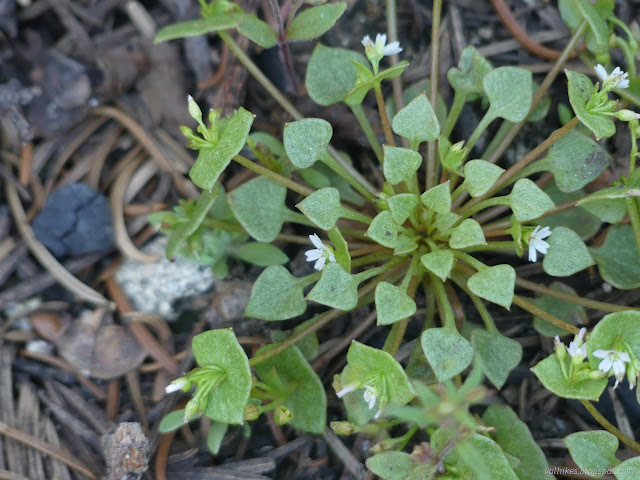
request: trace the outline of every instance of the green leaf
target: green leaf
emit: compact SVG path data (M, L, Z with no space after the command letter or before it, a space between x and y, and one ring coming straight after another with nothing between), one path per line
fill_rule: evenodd
M457 214L453 212L451 212L444 214L437 214L434 222L434 226L438 232L444 232L450 229L461 217Z
M351 310L356 307L358 299L357 292L357 282L355 278L344 270L339 264L331 262L327 264L324 268L320 279L307 296L307 299L327 306L345 311Z
M560 397L572 399L580 399L597 401L607 385L608 379L604 378L593 380L590 379L578 382L569 382L564 378L557 355L553 354L539 362L536 366L531 369L546 388Z
M297 14L294 18L286 32L286 41L309 40L319 37L333 27L336 22L345 11L347 5L344 1L339 3L328 4L311 7Z
M597 369L602 359L593 356L593 352L599 349L606 350L616 349L617 344L622 341L629 347L636 358L640 358L640 312L634 311L626 311L612 313L604 316L602 320L595 326L588 338L587 349L590 364L592 369Z
M223 439L226 433L228 428L228 424L219 422L214 422L211 426L208 433L207 438L207 445L209 449L214 455L218 454Z
M512 266L506 265L498 265L484 269L470 277L467 284L469 289L476 295L489 301L509 309L511 305L514 293L516 273Z
M510 372L519 364L522 357L522 346L517 341L501 335L499 331L495 330L490 331L481 329L475 329L471 335L471 343L479 360L483 371L489 380L499 389L504 385Z
M599 271L603 279L616 288L623 289L631 289L640 287L640 262L632 227L628 224L611 227L603 244L598 248L591 248L590 251L598 266Z
M473 46L468 46L461 51L458 67L450 69L447 73L447 77L451 86L456 92L456 94L462 95L466 98L469 94L483 94L484 90L483 81L485 77L492 69L491 64L482 56L477 51Z
M579 131L572 130L567 133L550 148L547 155L542 159L534 163L524 172L527 177L530 173L542 171L550 171L553 175L558 188L563 192L572 192L580 189L594 180L604 171L611 161L611 155L597 143Z
M621 463L616 470L615 476L619 480L635 480L637 477L637 472L640 471L640 457L633 457Z
M295 345L309 362L318 355L319 342L315 332L306 336ZM271 337L274 343L281 343L291 336L292 332L287 330L271 330ZM297 333L309 326L312 323L317 319L313 316L312 318L299 324L293 329L293 333Z
M384 156L383 171L385 177L393 186L403 181L410 181L422 163L422 156L417 152L410 149L385 145L383 146Z
M375 302L377 313L377 321L378 325L388 325L410 317L415 314L417 308L414 300L408 296L404 288L399 286L395 286L387 282L381 282L376 286L375 293Z
M484 78L483 83L484 89L490 101L490 107L486 114L487 118L495 118L500 117L515 123L524 120L528 113L531 105L532 97L532 80L531 71L516 67L499 67L488 73Z
M303 214L319 227L325 230L329 230L333 228L338 220L343 214L343 208L340 202L340 196L338 190L332 187L328 187L316 191L295 206L303 213Z
M347 273L351 273L351 257L349 253L349 248L348 244L340 232L337 226L328 231L328 235L334 246L334 254L337 262Z
M590 79L585 75L576 71L564 70L568 80L568 87L570 103L576 116L587 128L593 132L597 139L611 137L615 132L615 126L613 121L607 116L589 112L586 108L586 106L595 88Z
M609 30L605 20L600 14L593 4L588 0L575 0L576 3L583 17L588 23L590 28L589 33L593 34L593 42L588 42L591 51L596 54L608 52L609 44Z
M398 194L387 199L393 219L398 225L402 225L409 217L418 205L420 203L418 195L408 193Z
M571 434L564 438L564 442L566 445L572 458L580 468L585 471L589 471L594 478L601 478L607 469L617 466L620 462L615 455L619 445L618 439L612 434L603 430L598 431L592 431L578 432ZM603 471L599 475L598 471Z
M231 208L237 219L252 237L261 242L271 243L277 237L285 220L286 211L285 202L287 188L265 177L258 177L245 183L228 194L228 200Z
M555 205L548 195L541 190L533 181L523 178L516 182L511 192L507 197L503 197L506 204L510 206L516 218L519 222L524 222L538 218L551 209L555 208Z
M181 224L172 231L167 241L166 252L167 259L174 259L178 254L180 249L189 236L193 234L198 228L214 204L221 190L220 184L214 184L210 192L205 191L201 193L197 201L188 221Z
M270 48L276 45L278 41L278 34L270 25L256 17L255 15L247 15L243 21L237 26L237 31L258 45L264 48Z
M284 144L286 152L289 158L294 165L299 168L306 168L312 165L324 154L325 154L333 133L331 125L325 120L314 118L309 118L285 124L283 136Z
M548 239L549 248L543 260L543 269L547 274L558 277L564 277L569 276L590 266L595 263L586 246L577 233L565 227L556 227Z
M616 186L602 189L591 194L577 202L577 205L583 206L588 203L599 200L620 199L635 197L640 197L640 187L632 185L618 185Z
M303 291L304 283L290 274L286 268L276 265L265 269L254 283L246 310L245 316L269 321L290 319L304 313L307 307Z
M268 359L255 367L258 377L265 381L274 368L285 389L286 395L282 404L292 412L293 417L290 423L293 427L307 432L319 434L324 433L326 426L326 416L327 400L323 384L313 369L309 364L298 348L294 346ZM259 350L259 352L265 352L274 347L270 345Z
M377 377L384 386L388 404L399 405L405 405L415 397L415 391L401 365L387 352L363 344L353 340L347 354L347 360L348 364L342 376L349 380L352 376L355 380Z
M309 61L305 83L310 97L317 103L324 106L328 106L345 100L348 92L356 85L357 72L352 60L364 66L370 64L364 56L356 52L338 48L331 48L318 44L314 50Z
M560 226L569 228L578 234L583 241L587 240L597 233L600 229L602 223L598 217L590 213L585 209L581 207L576 207L569 210L559 212L539 219L533 222L543 227L548 226L551 230ZM564 193L559 190L554 181L544 187L544 191L557 206L569 201L578 199L584 196L585 192L581 189L568 193Z
M429 328L422 333L421 338L421 343L422 349L439 382L443 382L451 378L465 370L470 364L473 358L473 348L471 344L454 329L444 328Z
M420 197L421 202L428 208L436 213L443 214L449 213L451 206L450 182L448 179L446 182L431 188L422 194Z
M401 227L394 221L392 213L389 211L383 211L374 218L366 233L367 236L379 244L393 249L398 243L399 232L401 231Z
M408 140L413 149L417 150L420 143L437 139L440 129L436 116L424 92L423 92L397 113L392 120L392 128L395 133Z
M360 105L363 101L367 93L373 88L378 85L384 80L396 78L402 74L408 65L408 61L403 61L382 71L375 75L372 74L368 68L354 62L355 67L358 71L359 77L355 87L349 91L345 100L346 104L351 106Z
M573 325L586 325L588 321L585 308L582 306L546 295L543 295L530 301L542 310ZM571 334L565 330L553 325L539 317L534 316L533 321L533 325L537 332L542 335L551 338L557 335L561 337ZM557 281L550 284L549 287L560 292L576 295L576 291L567 285Z
M512 455L520 460L520 464L513 469L520 480L555 480L550 473L544 473L548 467L547 461L542 449L538 446L526 424L520 420L514 411L507 406L494 404L488 407L482 418L486 425L495 427L496 431L494 435L495 440L505 453Z
M209 418L219 422L233 424L242 424L244 420L244 411L248 401L251 388L251 372L247 356L238 342L232 328L210 330L197 335L193 338L192 345L193 353L198 366L216 366L225 372L225 378L208 394L208 403L204 414Z
M412 462L411 457L408 453L393 451L373 455L366 460L366 465L374 474L379 476L385 480L406 480L416 465Z
M478 222L472 219L466 219L453 229L450 239L449 237L449 246L454 249L459 249L479 245L486 245L486 241L483 233L482 228Z
M207 33L235 28L244 18L246 14L228 14L224 15L217 15L213 17L188 21L184 22L176 23L163 27L156 35L154 42L159 43L175 39L202 35Z
M407 254L415 250L418 246L414 238L411 238L405 234L401 234L398 238L396 243L394 247L394 255L402 255Z
M438 277L444 282L446 281L453 267L455 259L454 254L451 250L437 250L423 255L422 254L421 261L425 268Z
M625 200L621 198L604 198L600 199L594 199L584 203L582 202L576 202L585 210L602 221L612 224L616 224L621 222L627 214L627 208Z
M275 265L280 265L288 262L289 258L284 252L274 245L266 243L250 242L241 246L236 250L234 252L236 256L245 261L256 265L265 267Z
M504 171L504 169L484 160L471 160L464 165L464 174L465 178L462 184L472 197L478 197L484 195L495 183Z
M509 463L503 451L492 439L476 433L469 439L461 443L456 450L460 457L461 462L464 462L475 474L473 478L492 480L519 480Z
M158 428L161 434L168 433L182 427L186 424L185 419L185 409L179 409L171 412L164 417L161 422Z
M250 112L241 107L228 118L219 120L218 132L219 138L218 142L213 148L204 148L199 150L198 159L191 169L189 175L193 183L204 190L211 191L220 174L224 171L234 156L238 154L244 146L255 116Z

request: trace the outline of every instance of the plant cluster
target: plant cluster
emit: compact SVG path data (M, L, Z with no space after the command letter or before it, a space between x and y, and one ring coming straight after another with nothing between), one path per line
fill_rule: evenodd
M198 367L172 383L166 391L194 391L185 409L165 417L163 429L172 429L203 414L214 421L208 443L215 452L228 425L241 425L271 413L276 423L312 433L325 432L327 394L312 365L318 354L317 331L342 314L367 305L375 306L378 325L390 326L382 349L351 340L343 371L334 378L333 391L344 403L347 419L330 424L338 434L367 432L377 441L366 466L385 479L477 478L482 479L551 478L545 458L524 423L507 406L491 405L480 418L469 411L490 393L483 379L499 390L522 358L521 344L499 332L489 309L517 306L534 315L533 325L542 336L555 337L555 351L532 369L544 386L558 396L581 400L608 431L573 433L564 440L580 468L609 468L620 464L614 455L619 439L637 450L640 446L603 420L590 402L599 398L611 377L635 387L640 369L640 310L586 299L558 280L547 287L518 277L512 264L524 256L535 263L543 253L542 270L551 277L567 277L596 265L604 281L620 290L640 287L640 219L639 214L640 174L635 165L640 128L637 114L612 97L619 95L632 103L640 86L631 67L637 47L634 34L613 15L613 1L561 0L560 10L574 34L550 75L538 86L527 69L509 66L495 67L472 47L463 50L458 66L446 74L454 95L449 109L437 95L437 84L406 90L406 105L398 109L384 98L383 84L401 75L409 63L401 61L384 68L385 57L402 53L397 40L387 44L385 35L361 40L365 53L317 44L309 61L305 84L310 97L321 106L346 103L363 129L386 182L377 190L357 171L347 156L331 147L333 127L321 118L302 118L234 42L226 30L235 29L262 47L278 46L287 62L289 42L317 38L331 28L347 4L293 1L286 24L278 12L276 29L227 0L202 2L201 19L167 27L158 33L158 41L215 31L294 119L283 127L282 141L263 132L250 133L254 115L242 107L226 119L212 109L205 124L199 105L189 97L188 110L199 126L181 130L199 156L189 176L204 191L198 200L184 201L172 212L155 213L150 220L169 236L167 256L179 255L212 267L219 277L227 274L229 257L267 267L255 281L245 314L269 322L304 318L293 331L272 330L272 341L249 358L230 329L211 330L194 337L193 350ZM582 73L566 70L570 106L559 107L563 126L508 169L495 165L523 123L539 121L548 114L550 101L545 93L570 53L583 36L587 47L582 58L595 66L598 84ZM628 173L609 187L587 194L584 189L608 167L612 157L598 140L615 134L614 118L629 125L632 144ZM314 273L295 278L283 265L290 259L273 242L311 245L306 254ZM455 139L455 126L467 102L477 102L485 112L469 139ZM260 174L227 193L219 183L219 177L232 161ZM385 140L381 145L361 105L371 91L375 96ZM422 321L422 328L405 365L394 358L404 343L409 321ZM454 311L461 297L468 299L484 325L463 321ZM630 74L608 66L611 45L622 48ZM590 330L583 326L586 307L609 313ZM473 147L498 119L501 123L484 153ZM312 229L309 237L281 233L286 222ZM330 308L305 320L309 302ZM436 50L440 0L434 0L434 46ZM604 230L607 236L600 246L588 246L595 234ZM535 299L515 294L515 286L541 294ZM623 463L640 471L638 456ZM399 424L407 426L404 435L392 437ZM626 40L613 33L616 27L628 35ZM560 338L573 334L568 348ZM412 442L412 454L402 451Z

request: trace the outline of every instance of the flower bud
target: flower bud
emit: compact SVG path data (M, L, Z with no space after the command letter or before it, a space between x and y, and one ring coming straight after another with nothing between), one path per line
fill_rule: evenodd
M244 420L248 421L252 421L258 419L261 413L260 407L254 404L250 404L246 406L244 413Z
M338 435L352 435L355 431L355 426L353 423L346 421L334 421L330 422L330 426L333 431Z
M276 424L281 426L286 424L290 422L293 418L293 413L287 408L283 406L276 407L274 414L274 419Z
M195 101L191 95L188 95L188 110L191 117L195 119L198 123L202 123L202 112L196 101Z
M613 115L620 120L623 121L627 122L640 119L640 114L634 112L630 110L624 109L623 109L614 113Z

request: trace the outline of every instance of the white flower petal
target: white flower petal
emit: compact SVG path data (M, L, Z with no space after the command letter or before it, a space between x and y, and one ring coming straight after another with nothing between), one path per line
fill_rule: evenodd
M350 384L345 387L338 392L337 391L337 396L338 398L342 398L343 396L356 390L356 385L352 384Z
M610 356L605 357L600 363L598 367L598 369L604 372L604 373L608 373L611 369L613 362Z
M384 51L384 55L387 56L398 54L403 50L400 46L399 42L396 41L389 44L385 46Z
M582 327L579 331L577 338L578 336L578 338L581 342L584 341L584 336L586 332L586 328L584 327Z
M318 249L322 249L324 246L323 242L321 240L318 236L317 234L313 234L308 236L313 245Z
M334 253L327 249L328 256L328 260L331 262L336 262L336 259Z
M617 88L624 89L629 87L629 80L625 78L621 79L617 86ZM625 76L626 78L626 73Z
M324 267L326 260L326 258L323 254L317 261L314 266L314 269L321 271Z
M370 35L366 35L362 40L361 42L362 44L365 48L369 46L370 47L374 45L374 44L369 36Z
M618 359L616 359L617 360L614 360L612 365L613 369L613 372L616 377L623 375L626 369L625 364L622 360Z
M320 258L323 254L323 250L317 249L313 249L305 252L306 258L306 260L310 262L315 261Z
M545 254L547 253L549 247L549 243L543 240L538 240L535 245L535 247L540 253Z
M605 358L609 355L611 351L610 350L606 350L598 349L592 353L593 356L597 358Z
M629 354L626 352L616 352L618 358L623 362L627 363L631 361Z
M387 38L386 34L382 34L378 33L376 36L376 40L375 43L377 48L380 45L384 46L386 43Z
M607 79L608 75L605 68L600 64L599 64L595 67L595 71L602 81L604 81Z
M533 243L530 243L529 246L529 261L535 263L537 260L537 253Z
M540 239L544 239L551 235L552 232L548 226L546 226L540 230L537 235L537 238Z

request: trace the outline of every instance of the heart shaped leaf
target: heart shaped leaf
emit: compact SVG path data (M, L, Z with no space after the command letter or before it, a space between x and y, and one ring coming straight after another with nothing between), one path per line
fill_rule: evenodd
M205 415L215 421L231 424L242 424L244 420L244 411L248 401L252 383L251 372L247 356L238 342L232 328L210 330L197 335L193 338L192 347L195 360L200 367L209 366L215 366L224 371L224 378L209 394Z
M473 348L469 342L454 329L444 328L429 328L422 333L421 338L421 343L422 349L430 365L439 381L442 382L446 381L465 370L470 364L473 358Z
M324 230L329 230L334 227L337 221L342 215L343 208L340 202L340 196L338 190L332 187L328 187L316 191L295 206L305 215L305 216L318 226Z
M564 70L568 80L568 90L570 103L576 116L587 128L593 132L597 139L611 137L615 132L615 126L613 121L607 116L591 112L587 110L587 104L595 88L590 79L585 75L576 71Z
M618 343L623 341L631 350L633 354L636 358L640 357L640 312L636 311L625 311L612 313L604 316L602 320L594 327L588 339L587 346L587 352L592 369L597 369L602 359L593 356L593 352L597 350L615 350Z
M478 197L485 194L494 184L504 171L504 169L484 160L471 160L465 164L464 169L465 178L462 185L469 193L473 197Z
M384 145L384 158L383 171L385 177L393 186L403 181L409 181L418 169L422 163L422 156L417 152L409 149Z
M421 202L431 210L442 215L450 212L451 206L450 182L448 179L446 182L431 188L422 194L420 197Z
M469 289L476 295L489 301L509 309L512 303L515 285L515 280L516 274L514 268L508 265L498 265L484 269L470 277L467 284Z
M420 143L437 139L440 129L438 121L431 105L427 98L425 93L423 92L397 113L392 120L392 128L395 133L408 140L412 149L417 150Z
M565 227L556 227L552 232L548 240L549 248L543 260L543 269L547 274L558 277L564 277L569 276L590 266L595 263L586 246L577 233Z
M453 267L455 259L453 252L450 250L437 250L423 255L422 254L421 261L425 268L438 277L444 282L446 281Z
M489 99L490 107L486 114L487 117L492 119L500 117L515 123L525 119L530 109L532 98L532 76L530 71L522 68L514 67L499 67L489 72L484 78L483 83L484 89Z
M265 177L258 177L247 182L229 193L227 197L232 211L237 219L252 237L261 242L270 243L278 236L284 223L287 210L285 206L286 191L285 187Z
M484 86L483 81L486 75L491 71L492 67L490 63L481 55L477 51L473 46L468 46L461 51L458 67L450 69L447 73L447 77L452 88L456 91L456 95L462 95L464 99L471 94L484 94Z
M397 194L387 199L393 219L398 225L402 225L409 217L418 205L419 203L419 197L414 194L405 193L401 194Z
M344 270L341 266L336 263L329 263L324 268L320 279L307 296L307 299L327 306L345 311L351 310L356 307L358 299L357 292L357 282L355 278Z
M241 107L228 118L219 120L218 131L219 141L214 147L200 149L197 160L191 169L189 175L193 183L204 190L211 191L215 183L231 161L244 147L255 116L250 112Z
M381 245L391 248L395 248L398 242L399 235L401 228L394 220L392 213L389 211L383 211L376 216L369 227L366 234L370 238Z
M589 249L598 266L599 272L604 280L613 286L620 289L631 289L640 287L640 263L639 256L632 227L628 225L620 225L611 227L604 242L601 247Z
M414 300L408 296L405 290L401 287L395 286L387 282L381 282L376 286L375 293L375 302L377 313L377 323L380 325L388 325L412 316L416 311L417 308Z
M489 380L499 389L503 386L510 372L519 364L522 357L522 347L520 343L502 335L496 330L491 331L480 329L475 329L471 335L471 343L479 360L483 371Z
M331 125L325 120L314 118L308 118L298 121L287 123L284 128L283 139L286 152L291 162L298 168L306 168L311 166L325 153L332 136L333 131Z
M605 471L622 463L616 458L616 454L619 444L618 439L612 434L603 430L598 431L590 431L578 432L571 434L564 438L564 442L566 445L572 458L583 471ZM601 478L603 475L596 475L596 478Z
M538 218L551 209L555 208L555 205L548 195L541 190L533 181L525 178L519 180L515 183L511 193L505 198L505 204L510 206L516 218L519 222L524 222Z
M253 286L248 304L244 316L270 321L283 320L295 317L304 313L307 307L303 291L305 284L304 280L293 277L286 268L278 265L269 267L258 277Z
M454 249L459 249L479 245L486 245L486 241L483 233L482 228L478 222L472 219L466 219L453 229L450 239L449 237L449 246Z
M347 4L344 2L337 2L337 3L314 6L303 11L297 14L291 22L286 32L286 41L307 40L311 40L319 37L333 27L336 22L345 11Z

